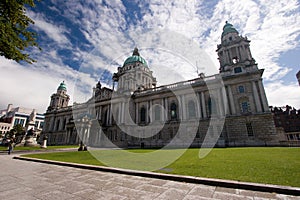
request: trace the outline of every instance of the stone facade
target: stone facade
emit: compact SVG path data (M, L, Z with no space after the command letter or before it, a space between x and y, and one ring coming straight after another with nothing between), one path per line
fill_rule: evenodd
M158 147L199 147L252 146L279 145L279 140L275 128L273 118L269 108L262 80L263 69L258 69L257 65L251 54L250 47L250 41L245 37L240 36L235 28L230 24L226 22L222 32L221 43L217 47L220 64L220 73L208 77L202 74L197 78L190 80L157 87L156 80L146 62L139 54L136 47L132 56L125 60L123 66L118 68L118 72L113 75L113 80L118 83L117 90L101 87L100 81L93 90L93 97L85 103L70 106L66 104L69 98L66 93L66 87L59 87L57 93L52 95L50 105L45 115L45 125L43 131L49 138L48 144L77 144L81 141L92 147L120 147L124 148L133 147L151 148Z

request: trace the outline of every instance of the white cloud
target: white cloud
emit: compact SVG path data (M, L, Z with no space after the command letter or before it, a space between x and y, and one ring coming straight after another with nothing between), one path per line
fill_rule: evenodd
M276 80L280 79L288 73L291 69L278 65L278 59L280 54L296 47L300 44L296 39L300 33L300 21L299 4L296 0L288 1L279 1L275 0L271 1L258 1L247 0L243 1L223 0L217 4L212 17L207 23L211 24L212 27L218 27L215 31L211 33L204 44L206 48L209 52L213 52L214 47L211 47L212 44L220 43L220 33L222 32L221 27L226 19L228 20L236 27L240 34L247 35L251 41L251 48L253 56L256 60L261 68L265 68L264 78L268 80ZM217 55L212 55L212 60L216 61Z
M288 84L285 84L281 81L277 82L276 82L265 84L265 89L268 100L269 105L280 107L281 106L289 105L298 109L300 108L300 100L299 96L300 92L300 86L296 82Z
M45 19L47 18L42 14L37 14L31 11L28 11L28 14L33 21L35 22L33 27L38 29L42 31L51 39L61 45L68 44L70 44L70 42L66 36L65 35L66 31L67 32L66 28L61 25L54 25L55 23Z
M282 0L259 1L249 0L238 1L232 0L221 0L212 8L207 8L204 1L162 1L158 0L149 2L141 1L135 3L140 7L142 17L137 19L136 23L127 23L128 17L126 9L121 1L106 1L105 5L100 1L85 2L81 1L68 1L64 2L52 0L54 11L71 20L76 29L80 30L89 42L95 49L90 52L81 49L70 41L68 26L62 22L52 21L43 14L28 11L30 16L34 20L36 29L42 31L54 41L52 45L44 44L43 53L34 53L38 58L38 64L23 66L1 58L0 68L3 78L0 79L0 85L6 85L9 81L10 87L1 87L0 92L5 97L0 100L0 106L4 107L13 100L16 105L31 107L37 107L44 112L49 103L50 95L55 92L59 83L64 79L67 83L71 97L80 102L88 99L96 80L103 75L96 71L101 68L112 73L117 71L117 67L122 65L125 59L132 54L132 50L136 45L140 50L140 54L148 61L150 68L158 79L160 85L178 81L176 74L180 74L183 80L197 77L196 62L199 68L199 72L204 72L208 75L217 73L218 64L216 46L220 43L222 28L226 20L232 23L242 35L247 35L251 42L252 53L261 68L265 68L264 79L269 80L266 89L270 105L289 104L300 107L295 95L299 89L296 85L278 81L290 71L293 66L287 65L281 66L278 62L280 55L299 46L300 22L299 3L295 0L288 1ZM78 71L65 64L64 59L57 49L67 49L72 51L73 59L81 63ZM78 93L73 96L76 81L80 85ZM286 91L285 100L277 98L282 91ZM170 71L175 74L175 79L170 75ZM164 78L167 71L170 78ZM202 13L211 12L209 16ZM278 88L282 89L279 93Z
M81 80L80 84L86 88L90 88L89 95L92 91L92 87L95 83L95 79L91 78L89 74L80 73L66 66L57 65L51 62L44 61L42 65L37 66L33 65L29 66L23 66L11 60L0 57L0 69L1 73L0 86L1 84L0 92L1 96L0 105L3 109L6 107L8 103L12 103L16 106L32 108L36 109L41 113L45 112L49 104L51 95L56 92L56 89L63 80L67 83L68 93L71 98L70 104L72 104L74 96L74 91L79 95L75 98L77 102L83 102L89 96L80 89L76 87L76 81Z

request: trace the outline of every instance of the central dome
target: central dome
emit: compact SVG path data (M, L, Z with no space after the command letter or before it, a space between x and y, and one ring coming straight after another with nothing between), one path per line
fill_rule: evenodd
M128 57L125 61L123 65L124 66L128 64L130 64L138 62L142 63L145 66L147 66L147 63L145 59L140 56L137 48L135 48L133 52L132 56Z

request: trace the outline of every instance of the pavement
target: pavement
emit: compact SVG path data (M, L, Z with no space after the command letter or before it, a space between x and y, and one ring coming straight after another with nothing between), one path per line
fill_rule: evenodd
M300 199L300 196L257 191L234 188L207 185L196 183L191 183L155 178L131 175L119 173L113 173L105 171L91 170L87 168L83 168L50 164L38 162L30 162L13 158L16 154L9 155L3 154L0 157L0 199L13 200L19 199L28 200L36 199L41 200L55 199L62 200L66 199L79 200L83 199L87 200L106 199L104 200L115 199L121 200L134 199L155 199L159 200L172 199L182 199L186 200L197 199L231 199L235 200L244 199L260 200L275 199L289 200Z

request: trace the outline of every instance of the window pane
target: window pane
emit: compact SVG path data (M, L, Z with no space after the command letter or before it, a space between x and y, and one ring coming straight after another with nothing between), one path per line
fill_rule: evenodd
M242 72L242 71L241 67L237 67L235 68L234 69L234 73L238 73Z
M146 110L143 106L141 109L141 122L145 122L146 120Z
M241 105L242 113L246 113L250 111L249 107L249 103L247 102L242 102Z
M175 103L172 103L171 106L171 119L176 119L177 117L177 107Z

